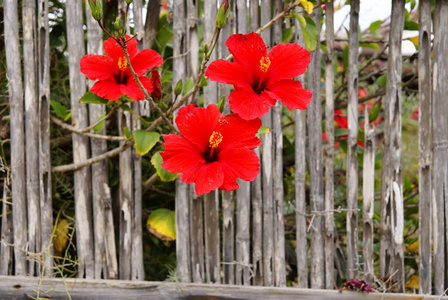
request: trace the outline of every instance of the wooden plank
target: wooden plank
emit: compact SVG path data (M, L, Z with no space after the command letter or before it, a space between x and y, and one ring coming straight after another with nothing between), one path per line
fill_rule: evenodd
M363 173L363 188L362 192L363 198L363 243L364 279L371 284L373 284L375 276L374 269L374 259L373 255L374 235L373 237L374 222L373 218L374 214L375 186L374 187L375 175L375 127L369 124L369 117L368 110L366 107L364 118L365 123L364 126L365 139L364 144Z
M320 81L321 58L319 51L313 51L311 54L311 62L308 69L308 75L307 79L308 87L313 93L312 100L308 108L308 119L309 143L308 147L309 157L310 191L310 198L311 212L314 214L310 225L311 239L311 288L324 288L324 253L323 230L323 219L322 212L324 208L323 181L322 133L321 118ZM321 14L321 9L315 9L312 14L314 21L319 25ZM317 40L318 40L316 49L320 49L320 27L318 26Z
M273 173L272 175L273 163L272 150L273 136L272 132L263 135L262 140L261 168L262 178L263 202L263 280L265 286L273 286L274 284L274 230L274 224L273 189ZM271 20L271 1L262 0L260 9L261 15L261 24L265 24ZM270 111L262 117L262 125L272 129L272 111ZM268 47L271 43L271 37L270 30L266 30L261 33L261 36Z
M295 175L295 209L296 231L296 253L297 261L298 287L303 288L308 288L309 284L308 275L308 269L307 250L308 246L307 235L307 214L306 183L306 158L305 154L306 150L306 138L307 134L306 117L306 111L296 110L295 115ZM296 42L303 47L306 47L301 32L297 30L295 35ZM305 87L305 75L303 74L298 77L298 79ZM300 26L296 19L295 24L296 29ZM296 7L296 12L299 10Z
M190 238L191 260L191 270L192 282L199 283L205 282L204 269L204 243L203 208L203 204L202 199L197 196L195 192L194 183L190 185L190 214L191 218L190 225Z
M106 249L111 249L105 245L112 242L115 248L114 227L106 227L106 218L112 218L112 211L110 208L112 200L109 193L107 191L109 178L107 160L101 161L91 166L92 178L92 189L93 209L94 219L93 217L94 235L94 249L95 278L116 278L118 270L112 266L117 265L116 257L112 256L115 261L109 262ZM93 19L90 12L90 6L86 4L87 44L87 53L102 55L103 53L102 41L103 33L96 20ZM92 158L107 152L107 144L105 140L95 139L90 139ZM105 111L105 106L97 104L89 104L89 120L90 124L95 124ZM102 126L104 127L97 133L106 135L106 126ZM93 82L89 80L89 87L93 87ZM107 241L110 236L113 241Z
M24 86L25 110L25 126L26 154L26 176L28 220L28 251L36 255L41 252L40 229L40 209L39 168L39 151L36 151L36 145L39 145L39 124L38 105L37 74L36 45L37 41L36 22L36 1L30 0L22 2L23 41ZM31 275L38 275L41 266L38 264L39 256L36 260L32 259L28 260L28 273Z
M326 212L325 217L325 287L331 290L335 285L335 276L334 259L335 255L334 242L334 198L334 77L334 0L326 4L326 15L325 19L326 29L326 43L327 49L325 59L325 97L326 101L325 110L325 129L327 140L324 146L325 154L325 208Z
M24 117L23 110L24 106L20 56L19 33L18 8L18 2L14 0L4 0L4 33L6 61L8 83L10 112L11 159L11 182L12 212L14 240L15 275L23 275L27 274L27 268L25 255L27 238L26 235L27 230L26 201L27 203L26 192L25 161L25 144Z
M189 221L190 219L189 202L189 194L188 185L176 179L176 194L175 198L176 204L176 246L177 268L178 273L181 277L183 282L191 282L191 276L190 239ZM173 3L173 33L174 37L173 42L173 91L177 82L181 79L186 82L186 61L184 53L186 53L186 27L185 18L186 14L183 0L175 0ZM173 92L173 101L176 100Z
M152 47L155 38L157 33L159 17L160 13L161 4L161 0L155 0L151 1L148 1L146 18L144 30L144 37L143 48L148 49Z
M403 220L398 219L397 209L399 206L396 200L402 199L401 151L401 83L402 67L401 46L402 30L404 22L404 0L393 0L392 5L392 10L389 42L389 53L385 107L384 149L382 179L381 206L381 210L380 267L381 277L392 276L397 282L398 291L403 291L404 287L404 262L403 257L402 234L396 232L396 226L400 224ZM398 185L399 193L397 198L394 189L394 185Z
M419 82L419 274L419 292L423 294L427 294L431 293L431 242L432 244L431 235L431 168L431 96L431 1L427 0L421 0L419 10L419 60L418 64Z
M220 243L219 220L219 203L216 191L212 191L204 195L204 215L205 223L204 221L205 235L205 265L206 283L221 283L220 272Z
M204 1L204 30L203 43L208 42L212 36L215 26L215 22L217 11L217 0L211 0L207 1ZM217 95L218 83L213 81L208 80L208 85L203 88L204 92L204 100L205 106L211 103L217 103L218 99L217 100ZM213 51L210 57L210 61L213 61L217 59L216 51Z
M235 266L234 262L235 242L235 227L234 223L235 203L232 191L222 191L222 210L223 234L222 238L223 250L223 283L228 284L235 284ZM238 265L237 268L241 268Z
M41 241L44 252L42 261L45 261L45 267L44 274L48 276L53 273L52 267L53 265L53 249L52 245L53 221L52 198L52 181L51 170L50 147L50 54L50 43L48 13L48 0L38 0L38 13L37 17L38 29L38 42L37 51L38 59L39 99L39 172L40 201Z
M433 220L433 235L434 267L434 292L442 294L446 287L446 267L444 263L446 256L445 252L446 250L446 226L442 220L446 220L445 212L448 201L447 196L447 176L448 146L447 133L448 131L446 118L447 100L446 89L447 91L448 68L446 59L443 59L445 54L448 49L448 41L447 34L448 26L446 16L448 12L447 1L438 1L434 18L435 28L434 46L433 85L432 110L433 162L432 187L434 214L435 220Z
M0 275L13 275L13 259L14 253L12 245L14 236L13 235L13 227L11 209L11 202L9 201L11 196L10 185L9 177L7 172L3 171L5 174L3 180L2 207L1 228L1 232L0 255Z
M347 111L348 117L348 132L347 175L347 267L348 278L358 278L358 252L357 248L358 236L358 169L357 151L358 127L358 72L359 40L358 32L359 16L359 0L351 0L350 21L349 52L348 77L348 107Z
M283 134L282 127L283 105L280 101L278 101L272 111L273 135L272 149L273 157L273 197L274 219L274 278L275 286L286 286L285 252L284 216L283 211L284 192L283 181ZM282 41L282 29L283 21L275 22L272 29L272 45L280 44ZM280 13L283 9L284 4L282 0L275 0L273 6L273 14L274 16Z
M72 300L131 299L215 299L219 300L230 299L243 299L254 300L263 299L272 300L276 299L313 300L325 299L332 300L382 299L387 300L426 300L435 299L446 300L448 297L408 294L374 293L369 294L352 291L339 292L334 290L324 290L289 288L282 288L242 286L214 284L215 285L203 284L156 282L146 282L111 280L61 279L43 278L39 284L39 278L17 276L13 277L0 276L0 293L3 298L13 300L29 299L29 296L35 297L37 288L41 289L40 297L51 297L51 299L67 299L69 293Z

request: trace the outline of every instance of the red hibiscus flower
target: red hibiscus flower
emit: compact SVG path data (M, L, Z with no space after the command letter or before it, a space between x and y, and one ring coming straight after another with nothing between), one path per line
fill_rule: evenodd
M98 80L91 89L91 92L100 97L110 100L118 100L123 94L136 101L145 99L145 95L140 89L127 65L126 58L122 49L118 43L113 38L109 38L104 43L104 50L107 56L101 55L87 55L82 58L80 62L81 72L85 74L90 80ZM153 50L147 49L138 52L137 41L133 39L127 42L127 48L130 58L130 62L134 70L138 76L145 89L150 93L153 89L152 85L149 80L144 74L153 67L158 67L163 63L163 59L158 53ZM127 35L124 37L129 40L130 36Z
M311 91L303 89L301 83L291 79L305 72L310 62L310 56L309 52L297 44L279 44L275 46L267 53L267 48L259 35L254 32L246 35L240 34L231 35L226 41L226 45L234 58L234 62L219 60L212 62L207 69L205 74L210 80L233 85L236 89L229 94L229 105L231 110L239 115L245 120L249 120L261 117L267 113L272 106L279 100L290 109L306 109L312 98Z
M217 188L228 191L237 189L239 186L236 180L240 178L247 181L253 181L259 173L259 159L253 150L262 143L255 135L262 124L259 118L249 121L241 119L237 114L231 114L223 117L216 105L212 104L205 108L195 108L193 104L180 108L176 121L179 130L183 136L171 134L164 137L164 144L165 150L161 155L163 159L162 167L173 173L182 173L181 181L187 183L195 183L196 194L201 195Z

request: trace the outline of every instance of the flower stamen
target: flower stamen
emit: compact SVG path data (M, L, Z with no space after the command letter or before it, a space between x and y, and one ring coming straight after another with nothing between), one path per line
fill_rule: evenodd
M262 57L260 60L260 65L259 67L261 71L265 73L267 72L269 67L271 63L270 58L268 57Z
M213 131L209 139L209 143L210 143L211 150L208 157L211 158L213 154L214 148L218 147L218 146L222 141L223 137L221 133L219 132Z
M120 57L118 61L118 66L121 71L125 71L127 67L127 62L125 57Z

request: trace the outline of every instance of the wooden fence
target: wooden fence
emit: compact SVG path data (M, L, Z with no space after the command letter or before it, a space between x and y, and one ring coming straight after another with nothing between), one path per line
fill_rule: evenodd
M335 90L335 62L341 55L336 53L332 1L325 3L325 30L317 26L317 51L313 51L307 73L299 78L314 94L307 111L294 111L286 113L294 122L294 195L284 194L284 113L280 102L261 121L272 131L263 135L263 145L256 151L262 163L259 177L253 182L240 182L240 188L235 192L215 191L201 197L195 196L193 186L176 181L177 272L182 282L215 283L285 287L287 283L285 237L285 198L289 196L295 215L295 251L298 288L333 289L340 279L360 278L385 290L403 292L407 276L404 261L403 227L405 223L402 169L402 32L405 21L405 0L392 0L389 36L385 37L387 50L387 81L385 89L361 98L357 97L360 74L359 0L351 0L348 46L348 67L343 87L347 92L346 100L340 100L341 90ZM105 129L95 134L90 129L105 111L104 105L78 103L90 84L79 70L79 61L86 53L83 41L87 40L87 52L102 54L102 32L89 14L89 6L82 1L66 1L67 46L70 77L71 125L50 116L50 54L48 0L22 0L20 10L18 0L3 0L4 35L9 95L10 161L1 165L4 176L1 222L0 275L55 275L51 237L56 219L52 209L52 180L62 172L74 172L77 274L79 278L144 280L142 234L142 181L141 158L124 137L124 126L131 131L142 128L138 116L148 116L147 103L132 103L133 113L117 112L120 136L106 136ZM418 96L419 194L419 237L418 272L420 293L442 295L447 287L448 273L446 234L448 227L446 216L448 185L447 96L448 62L444 54L448 52L448 1L438 1L431 12L431 0L419 0ZM172 4L173 50L173 86L179 80L198 76L200 36L207 42L212 35L217 11L217 1L174 0ZM284 17L286 8L293 4L279 0L234 0L229 21L223 29L212 61L230 55L223 42L232 33L259 31L267 46L281 43L283 30L295 27L291 41L306 45L298 20ZM334 203L335 184L334 111L347 106L348 128L346 171L346 206L338 210ZM56 124L72 131L73 164L60 166L50 164L50 118ZM370 125L365 114L363 170L358 165L359 103L383 95L384 122L381 130ZM133 1L133 26L138 35L139 47L150 48L154 30L149 13L143 26L142 1ZM119 191L116 198L109 189L107 159L119 154ZM210 82L202 90L205 106L230 93L230 87ZM375 155L378 147L382 148L381 197L375 197ZM342 211L346 214L346 241L343 248L336 233L335 214ZM374 240L380 240L379 270L375 269ZM310 17L320 25L322 10L319 2ZM380 203L380 221L374 220L374 203ZM112 213L113 202L119 207L119 220ZM325 124L327 141L322 139L322 119ZM374 141L380 133L383 138L383 147ZM87 12L87 22L83 23L83 4ZM110 142L120 142L119 146L110 150ZM306 15L301 5L294 12ZM325 85L320 84L323 68ZM263 26L276 18L271 27ZM359 184L362 173L362 190Z

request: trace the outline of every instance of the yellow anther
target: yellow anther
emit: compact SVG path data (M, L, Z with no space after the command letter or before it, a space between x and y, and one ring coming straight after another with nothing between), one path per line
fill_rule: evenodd
M223 137L221 133L219 132L213 131L213 132L210 137L209 141L210 143L210 147L214 148L218 147L218 146L222 141Z
M260 60L260 67L259 67L261 71L265 73L267 72L269 67L271 63L270 58L268 57L262 57Z
M121 71L124 71L127 67L127 62L125 57L120 57L118 61L118 66Z

